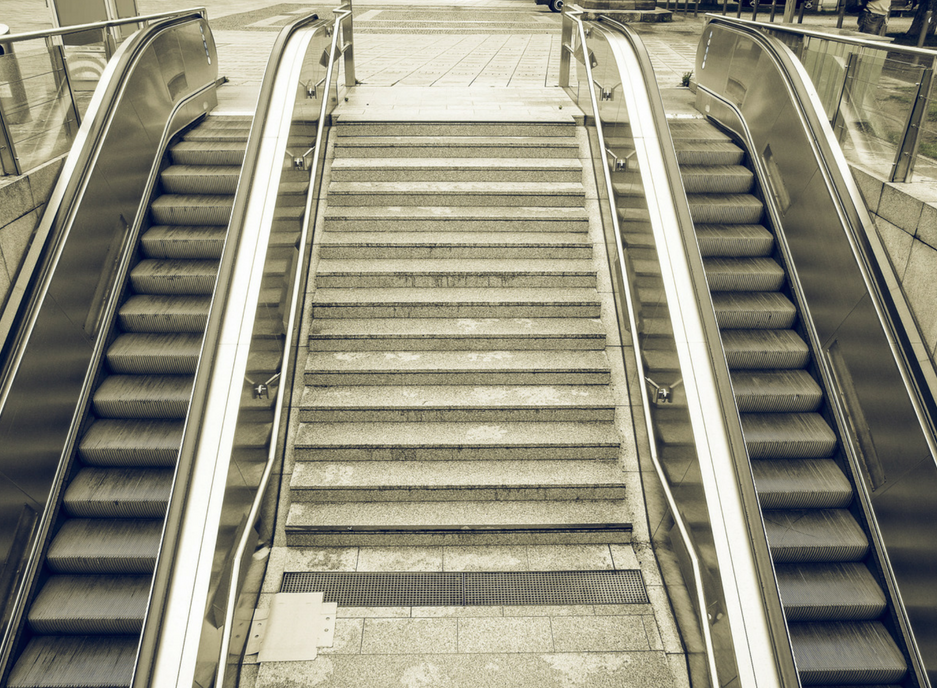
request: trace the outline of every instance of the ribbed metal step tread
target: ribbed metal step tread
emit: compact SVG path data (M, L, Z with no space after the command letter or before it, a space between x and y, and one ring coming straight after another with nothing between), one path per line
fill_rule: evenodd
M675 149L702 142L731 142L731 138L706 120L697 119L688 121L684 120L669 120L669 126Z
M831 456L837 445L837 437L821 415L814 413L742 413L741 418L743 431L749 454L753 459L796 458L825 458Z
M155 224L217 226L228 224L233 204L234 195L203 195L181 194L165 194L154 200L150 206L150 212Z
M140 632L147 607L152 576L148 575L115 576L111 575L61 575L51 577L45 584L30 608L28 616L29 625L34 632L44 634L128 634Z
M716 292L711 295L720 328L725 329L788 329L793 325L796 315L796 307L785 295L774 292Z
M233 195L236 191L241 169L238 165L181 165L177 164L167 168L160 173L160 181L166 193L173 194L216 194Z
M155 225L145 232L140 240L144 255L151 258L208 259L219 259L222 253L227 232L225 226L189 226Z
M64 522L50 546L47 561L53 571L61 573L147 573L152 574L162 537L163 522L162 518L153 520L133 519L70 519Z
M838 623L792 623L789 627L794 654L803 685L830 685L886 683L899 683L907 672L907 664L902 654L883 625L877 622Z
M112 375L107 377L95 391L93 399L95 412L103 418L182 419L186 416L192 391L193 377L189 375Z
M776 567L776 574L787 618L791 621L828 621L875 620L886 610L886 598L879 585L867 567L860 563L835 563L831 564L781 564Z
M823 398L823 392L811 375L803 370L737 370L732 373L732 384L739 411L744 413L759 412L781 413L794 412L809 412L817 410Z
M788 329L775 330L722 330L721 334L724 349L729 367L734 370L793 369L805 367L810 357L809 347L797 333Z
M63 502L69 514L77 518L158 518L164 516L172 486L174 471L168 468L111 468L87 467L81 469L66 489Z
M746 257L766 256L771 253L774 242L774 237L763 225L749 224L697 224L695 230L702 257L722 256L727 257Z
M69 636L39 636L31 638L12 671L9 679L8 688L127 688L131 684L135 667L139 635Z
M120 323L126 331L155 333L166 332L182 332L203 333L206 325L211 299L208 295L198 296L136 295L129 298L119 309Z
M758 291L777 291L783 286L786 278L785 271L771 258L757 257L751 258L709 257L703 259L709 290L721 292Z
M861 527L846 509L819 509L815 510L763 510L766 534L775 563L832 562L859 562L868 552L868 540Z
M108 365L112 373L141 375L152 374L187 375L195 374L203 338L202 334L190 333L126 333L118 336L108 349L106 356Z
M687 165L736 165L741 164L744 157L744 151L738 146L728 141L699 141L674 139L674 145L680 166Z
M687 197L692 217L695 223L710 224L759 224L763 213L763 204L757 197L747 194L694 194Z
M851 503L853 496L851 483L832 459L773 459L753 461L751 466L762 509L785 509L843 508Z
M136 292L145 294L184 295L209 294L213 293L218 266L217 260L167 259L142 259L131 271L131 284Z
M170 147L170 156L174 164L193 165L201 164L208 165L242 165L246 149L245 142L236 140L234 141L182 141Z
M688 194L748 194L753 187L754 179L753 173L746 167L739 165L693 165L681 167L681 171L685 189Z
M137 420L113 420L99 419L93 423L80 440L80 455L85 464L101 466L159 466L170 467L175 465L181 444L183 429L183 421Z

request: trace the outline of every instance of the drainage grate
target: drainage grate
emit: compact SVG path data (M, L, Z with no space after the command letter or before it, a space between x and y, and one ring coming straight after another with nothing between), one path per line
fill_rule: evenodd
M324 592L324 602L335 602L342 606L380 607L385 606L488 606L492 605L521 606L598 604L645 604L649 601L640 571L636 570L600 571L418 573L286 572L280 590L285 593Z

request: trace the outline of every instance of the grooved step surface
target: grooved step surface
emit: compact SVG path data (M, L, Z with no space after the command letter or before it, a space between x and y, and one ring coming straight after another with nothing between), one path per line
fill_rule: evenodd
M789 625L794 654L803 683L809 685L840 684L879 684L899 682L908 670L903 656L883 625L877 622L861 622L857 623L798 623Z
M116 374L168 374L173 375L194 374L197 365L202 343L202 335L193 333L184 333L140 334L129 333L120 335L108 349L106 356L110 369Z
M9 677L8 688L41 688L75 686L86 688L124 688L131 683L136 662L138 635L102 636L38 636L30 639Z
M809 373L803 370L774 370L770 371L735 371L732 375L732 383L739 411L744 413L757 412L806 412L815 411L820 405L823 395L819 386Z
M729 367L734 370L745 369L793 369L805 367L811 356L807 344L792 330L782 329L780 330L723 330L721 336Z
M118 577L107 575L70 575L52 577L43 587L29 611L28 618L30 628L37 633L49 634L140 633L147 607L151 580L151 575L131 575Z
M210 296L184 296L136 295L131 297L119 308L120 324L129 332L204 332L211 300Z
M765 256L771 253L774 242L773 235L761 225L731 224L697 224L696 229L696 234L702 257L748 257Z
M714 292L712 297L718 323L722 329L786 329L792 327L796 314L796 308L783 294L772 292Z
M116 419L109 420L101 419L95 421L81 438L79 451L83 461L89 465L112 466L133 466L137 465L174 466L181 446L183 427L183 421Z
M217 261L210 260L147 259L137 264L131 272L131 284L136 291L151 294L212 294L218 267Z
M846 507L852 502L852 487L848 480L833 460L827 459L771 459L752 462L752 470L762 509L793 508L797 509Z
M704 259L704 265L710 290L715 291L778 291L783 285L786 278L783 270L772 258L735 258L715 257Z
M791 621L874 620L886 610L886 597L866 565L855 563L838 563L833 564L784 564L776 566L776 574L786 614Z
M188 375L111 375L104 380L95 391L93 400L95 412L103 418L118 418L185 419L192 391L193 377Z
M152 573L161 541L163 522L162 518L153 520L133 519L70 519L64 523L52 542L48 555L48 564L53 571L61 573Z
M71 482L65 492L64 504L70 515L80 518L157 518L164 516L171 490L174 471L170 469L104 468L83 468Z
M221 257L226 235L226 227L204 226L182 226L156 225L149 228L141 237L141 246L145 255L152 258L217 259Z
M754 459L777 458L822 458L830 456L836 447L837 439L831 428L820 415L815 413L763 414L743 413L741 417L744 436L750 456Z
M862 529L849 512L843 509L826 509L822 510L765 510L763 514L768 540L775 562L848 562L861 560L868 551L868 541Z

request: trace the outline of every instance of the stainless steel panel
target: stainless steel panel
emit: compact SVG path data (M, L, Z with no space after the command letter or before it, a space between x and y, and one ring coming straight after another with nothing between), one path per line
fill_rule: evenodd
M858 469L855 480L866 492L865 504L874 528L879 530L883 558L890 564L897 598L902 601L929 680L937 681L937 533L937 471L932 430L917 410L924 405L904 381L914 356L910 352L894 354L890 333L900 326L883 318L890 295L865 266L871 260L857 219L868 215L849 205L848 170L840 170L831 155L824 161L816 153L834 147L821 107L815 113L796 72L782 61L791 59L779 45L772 54L760 42L714 19L706 30L697 59L701 108L747 141L759 155L770 145L775 171L790 194L791 206L782 216L783 236L822 352L835 345L854 386L855 399L842 401L843 412L867 425L863 428L884 472L884 483L872 486L864 469ZM707 90L739 106L739 114L709 94ZM829 384L834 379L823 361L818 362ZM848 429L851 420L844 418L840 426ZM859 452L863 442L852 442ZM854 463L861 468L861 456Z
M52 220L52 236L58 237L58 260L39 285L37 303L23 330L19 364L8 383L0 418L0 466L8 486L14 486L42 511L67 454L63 455L74 418L83 415L82 393L99 334L96 317L109 290L101 291L101 276L113 273L114 261L131 237L135 218L146 209L147 181L175 103L169 99L165 81L176 74L160 74L158 59L148 58L144 46L142 59L125 66L125 88L108 126L105 106L87 118L82 127L89 148L74 147L66 162L63 175L52 199L60 199L74 192L75 205L60 209ZM12 509L0 509L0 533L16 527ZM207 68L201 81L190 80L190 93L213 83L217 73ZM197 26L202 20L186 20L197 28L185 32L190 39L197 37L199 51L205 52ZM147 120L138 117L135 101L147 104ZM72 175L80 175L94 162L78 188ZM124 51L140 50L139 41L125 43ZM163 35L175 33L176 29L162 28ZM92 154L99 135L99 155ZM152 89L161 79L162 89ZM112 84L101 84L101 88L113 88Z

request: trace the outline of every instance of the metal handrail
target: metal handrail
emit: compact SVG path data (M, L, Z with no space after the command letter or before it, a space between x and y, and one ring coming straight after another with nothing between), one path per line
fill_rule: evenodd
M182 15L198 14L207 20L207 11L205 7L177 10L126 18L114 19L85 24L67 26L22 33L4 35L0 43L6 44L73 34L99 29L103 29L130 24L148 23L152 21L171 18Z

